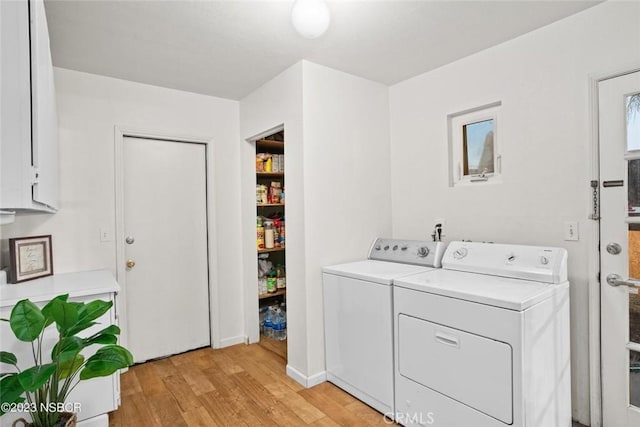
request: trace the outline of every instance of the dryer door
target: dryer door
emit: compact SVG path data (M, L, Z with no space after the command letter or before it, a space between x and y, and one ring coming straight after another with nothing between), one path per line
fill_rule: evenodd
M398 329L399 372L403 376L450 398L508 424L513 422L512 357L512 349L508 344L406 315L400 313Z

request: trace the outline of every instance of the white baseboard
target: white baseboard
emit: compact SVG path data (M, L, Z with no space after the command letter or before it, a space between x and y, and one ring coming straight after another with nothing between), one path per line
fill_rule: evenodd
M247 342L247 338L244 336L235 336L237 337L233 337L222 339L220 340L220 344L219 348L222 348L232 346L238 344L242 344Z
M321 372L308 377L296 369L289 365L287 365L286 369L287 375L306 388L310 388L314 386L322 383L326 381L326 372Z

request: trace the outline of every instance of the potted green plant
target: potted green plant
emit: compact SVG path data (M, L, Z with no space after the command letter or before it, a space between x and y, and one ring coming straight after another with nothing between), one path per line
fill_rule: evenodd
M116 344L120 329L115 325L110 325L93 334L85 334L81 338L80 333L97 324L96 320L110 309L114 303L110 301L95 300L87 303L68 302L68 295L60 295L51 300L41 309L27 299L19 301L13 308L9 319L0 319L8 323L16 338L21 341L31 343L34 365L28 368L20 368L15 354L0 350L0 362L13 366L14 372L2 372L0 380L0 417L13 408L22 408L31 415L33 427L48 427L73 425L75 421L75 414L64 411L66 400L73 388L81 381L97 377L108 376L120 369L130 366L133 362L132 354L123 347ZM44 348L43 341L45 330L54 323L58 332L58 339L51 349Z

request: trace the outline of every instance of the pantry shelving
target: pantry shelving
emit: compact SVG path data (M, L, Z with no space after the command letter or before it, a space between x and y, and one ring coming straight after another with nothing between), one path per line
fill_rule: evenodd
M258 149L273 150L284 150L284 141L271 140L267 139L261 139L256 141L256 146Z
M286 289L282 289L280 290L275 291L277 292L271 293L259 294L258 297L261 300L274 297L283 296L286 294Z
M286 314L285 310L286 298L286 255L285 232L285 203L284 132L280 131L263 139L255 140L256 164L256 226L258 267L257 290L261 336L281 340L286 339Z
M282 172L257 172L257 177L260 178L282 178L284 177L284 173Z
M279 247L277 248L272 248L258 249L258 254L266 253L270 253L277 252L285 251L285 247Z

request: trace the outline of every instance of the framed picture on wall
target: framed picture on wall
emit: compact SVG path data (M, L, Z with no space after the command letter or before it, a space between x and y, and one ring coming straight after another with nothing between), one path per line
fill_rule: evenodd
M52 239L51 235L44 235L38 236L14 238L9 239L10 268L9 275L9 283L18 283L42 277L53 275L52 254Z

